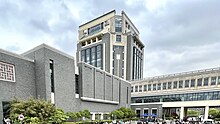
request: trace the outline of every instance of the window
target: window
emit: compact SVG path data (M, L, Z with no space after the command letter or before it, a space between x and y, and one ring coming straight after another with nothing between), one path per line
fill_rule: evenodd
M79 75L75 74L75 93L78 94L79 94L79 81L78 78L79 80Z
M218 76L218 85L220 85L220 76Z
M135 86L135 92L138 92L138 86Z
M91 50L91 65L95 66L96 68L96 47L92 47Z
M141 113L140 115L141 111L140 109L136 109L136 113L137 117L141 117Z
M216 85L216 77L211 77L211 85Z
M189 80L185 80L185 88L188 88L189 86Z
M131 92L133 92L133 88L135 87L131 86Z
M51 88L51 92L54 93L55 92L54 89L55 89L54 86L54 65L53 60L50 59L49 62L50 70L50 74Z
M161 83L158 83L157 90L161 90Z
M3 101L2 103L3 111L3 117L9 116L10 114L10 102Z
M204 77L204 82L203 86L208 86L209 78L209 77L205 78Z
M172 87L172 82L168 82L168 89L171 89Z
M163 83L163 90L166 90L167 88L167 83L165 83L167 82Z
M142 85L139 85L139 92L142 92Z
M90 49L86 49L86 63L89 63L90 65Z
M200 79L197 79L197 86L202 86L202 78L198 78Z
M155 108L154 110L152 107L152 114L157 115L157 109Z
M103 28L103 23L96 25L88 29L88 34L91 35L96 33L102 30Z
M183 88L183 81L181 81L183 80L179 81L179 88Z
M97 67L102 69L102 45L98 45L96 49L97 49Z
M195 79L191 79L191 87L195 87Z
M147 91L147 85L144 85L144 91Z
M14 65L2 62L0 62L0 80L6 81L15 82L15 66Z
M148 114L146 115L150 114L148 113L148 109L145 109L144 107L144 114Z
M117 42L121 42L121 35L116 35L116 40Z
M115 20L115 32L122 32L122 20L117 18Z
M81 53L81 61L84 62L85 62L85 50L82 50Z
M155 92L156 88L156 84L153 84L153 89Z
M179 82L175 81L174 80L173 89L176 89L178 85L177 83Z
M151 91L151 84L148 84L148 91Z

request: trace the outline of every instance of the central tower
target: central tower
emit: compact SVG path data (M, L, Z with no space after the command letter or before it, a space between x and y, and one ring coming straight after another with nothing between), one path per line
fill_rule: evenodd
M116 11L114 10L105 14L86 23L79 26L79 31L77 47L77 62L83 61L108 72L112 74L122 78L126 80L134 80L143 78L143 70L144 48L144 44L140 41L139 36L139 32L138 30L125 13L123 10L120 15L116 15Z

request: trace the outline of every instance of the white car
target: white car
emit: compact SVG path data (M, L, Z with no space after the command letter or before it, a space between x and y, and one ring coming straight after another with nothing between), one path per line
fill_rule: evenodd
M214 120L210 119L204 119L202 122L202 124L215 124Z

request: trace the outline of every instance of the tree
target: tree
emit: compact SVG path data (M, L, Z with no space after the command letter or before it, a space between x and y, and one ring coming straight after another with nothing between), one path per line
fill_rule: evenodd
M110 116L114 118L119 119L132 118L136 116L135 112L131 109L129 108L121 107L120 109L113 111L110 113Z
M209 115L210 115L214 118L220 118L220 109L212 108L209 110Z
M36 123L47 124L50 122L57 122L61 123L65 121L66 121L67 117L61 109L56 109L54 105L49 101L47 101L40 99L31 99L33 98L26 100L20 100L16 99L11 102L10 115L11 120L15 122L20 122L20 120L18 120L18 117L21 113L24 117L24 120L21 121L24 123Z
M197 116L201 113L199 111L193 110L188 110L187 113L188 116Z

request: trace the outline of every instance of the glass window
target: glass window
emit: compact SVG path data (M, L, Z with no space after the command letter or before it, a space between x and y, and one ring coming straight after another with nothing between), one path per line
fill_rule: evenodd
M96 55L97 59L97 67L102 69L102 45L98 45L96 49L97 51L97 57Z
M142 85L139 85L139 92L142 92Z
M148 113L148 109L144 109L144 114L148 114L146 115L150 114Z
M179 88L183 88L183 81L181 81L183 80L179 81Z
M147 85L144 85L144 91L147 91Z
M91 65L95 66L96 68L96 47L92 47L91 50Z
M81 53L81 61L84 62L85 62L85 50L82 50Z
M117 19L116 17L115 22L115 31L118 32L122 32L122 20L121 19Z
M191 85L189 86L194 87L195 87L195 79L191 79Z
M216 85L216 77L211 77L211 85Z
M220 85L220 76L218 76L218 85Z
M204 77L204 82L203 86L208 86L209 78L209 77L205 78Z
M156 84L153 84L153 89L155 92L156 88Z
M152 114L153 114L157 115L157 109L152 109Z
M117 42L121 42L121 35L116 35L116 40Z
M185 80L185 88L188 88L189 86L189 80Z
M96 25L88 29L89 36L90 35L94 34L102 30L103 28L103 23Z
M200 79L197 79L197 86L202 86L202 78L198 78Z
M174 80L173 89L176 89L178 85L178 83L179 82L175 81Z
M168 82L168 89L171 89L172 87L172 82Z
M131 86L131 92L133 92L133 88L135 87Z
M161 90L161 83L158 83L157 88L157 90Z
M135 92L138 92L138 86L135 86Z
M167 83L165 81L163 84L163 90L166 90L167 88Z
M86 63L89 63L90 65L90 49L86 49Z
M151 84L148 84L148 91L151 91Z

